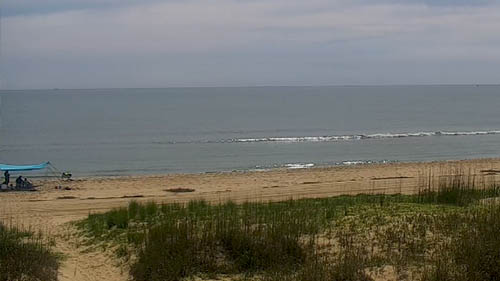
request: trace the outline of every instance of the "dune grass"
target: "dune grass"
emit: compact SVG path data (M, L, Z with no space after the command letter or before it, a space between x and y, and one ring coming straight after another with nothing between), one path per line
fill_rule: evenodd
M57 280L57 273L59 265L59 260L41 236L28 231L25 231L15 227L8 227L0 222L0 281L14 281L21 280L25 281L46 280L46 281Z
M465 206L475 202L480 199L500 196L500 185L492 183L487 184L484 179L471 174L470 172L466 173L462 171L451 171L452 175L444 176L437 176L437 180L431 175L426 178L424 178L416 198L418 203L447 204L452 204L461 206Z
M449 239L438 245L436 250L437 254L432 257L430 262L432 266L424 274L422 279L427 281L450 280L464 281L469 280L500 280L500 204L493 204L485 207L470 209L458 214L449 214L443 217L444 226L456 227L454 231L449 231Z
M246 280L292 280L303 281L344 280L371 280L375 277L388 275L399 280L500 280L500 251L500 206L477 204L480 199L499 195L499 187L494 184L477 186L477 182L466 177L453 176L424 186L414 195L363 195L313 199L291 200L280 202L258 202L210 204L204 201L192 201L186 204L163 204L130 202L128 207L118 208L103 214L93 214L77 224L92 243L110 243L118 245L117 255L130 259L130 274L134 280L180 280L194 276L209 277L227 275Z

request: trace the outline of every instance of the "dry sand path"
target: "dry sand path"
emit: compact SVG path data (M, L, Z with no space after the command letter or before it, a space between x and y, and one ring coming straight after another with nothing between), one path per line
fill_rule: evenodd
M117 264L111 253L86 248L75 234L75 230L68 222L85 218L90 212L102 212L118 206L124 206L132 199L140 201L154 200L158 202L185 202L192 199L203 199L213 202L222 202L230 199L238 202L250 200L261 201L322 197L344 194L373 193L399 193L410 194L416 192L422 184L430 178L437 179L441 176L460 172L475 175L477 181L492 181L500 178L500 159L469 160L441 162L380 164L291 170L274 170L265 172L190 174L79 179L71 182L47 181L36 182L40 185L40 192L16 192L0 193L0 218L35 229L39 229L56 238L56 249L66 256L60 271L60 280L74 280L78 281L97 280L128 280L128 275ZM189 188L195 191L186 193L173 193L165 190L174 188ZM66 187L70 190L56 189L56 186Z

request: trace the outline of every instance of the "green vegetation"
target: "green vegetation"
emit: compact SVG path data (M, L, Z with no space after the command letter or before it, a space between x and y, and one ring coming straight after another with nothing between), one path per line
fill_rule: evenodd
M57 280L57 272L59 265L57 256L51 252L49 248L41 236L12 227L8 227L0 223L0 281L12 281L21 280L26 281L45 280L43 281Z
M90 242L116 245L118 256L129 262L131 275L134 280L180 280L191 277L209 278L221 275L244 280L287 280L292 281L371 280L376 277L404 280L500 280L500 206L479 204L480 199L499 196L500 191L497 185L485 185L477 187L475 181L465 177L454 176L438 182L435 188L429 183L416 195L364 195L314 199L293 200L271 203L262 202L237 204L230 202L212 205L204 201L193 201L186 204L163 204L130 202L128 207L119 208L103 214L90 214L87 219L77 223Z
M434 256L432 260L433 267L424 274L423 280L435 281L442 280L446 281L449 280L500 280L500 205L491 205L487 207L471 209L462 213L454 214L449 214L443 217L444 227L458 227L453 231L448 230L450 239L438 245L436 252L442 253Z
M478 178L472 175L455 172L455 175L438 177L437 183L433 183L432 176L430 179L426 179L422 185L426 186L418 192L417 203L447 204L452 204L460 206L465 206L475 202L480 199L496 197L500 196L500 186L494 184L486 185L483 177L481 187L477 182Z

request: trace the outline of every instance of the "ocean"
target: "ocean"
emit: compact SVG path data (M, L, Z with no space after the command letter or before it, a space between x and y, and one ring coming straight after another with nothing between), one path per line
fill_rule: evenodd
M349 165L370 163L447 160L492 157L500 157L500 86L476 85L462 86L445 85L441 86L361 86L205 88L46 90L0 91L0 164L32 164L49 161L61 171L70 171L75 176L103 176L147 174L261 170L276 168L304 168L327 165Z

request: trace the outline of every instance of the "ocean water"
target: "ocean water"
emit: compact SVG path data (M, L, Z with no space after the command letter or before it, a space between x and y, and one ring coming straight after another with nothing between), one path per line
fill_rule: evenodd
M121 175L151 173L189 173L277 168L303 168L325 165L347 165L376 162L445 160L490 157L500 157L500 86L377 86L206 88L127 89L0 91L0 163L17 164L30 164L49 161L60 170L70 171L76 176L99 175Z

